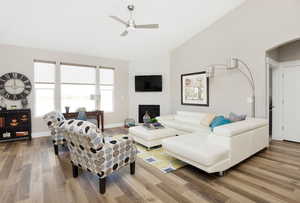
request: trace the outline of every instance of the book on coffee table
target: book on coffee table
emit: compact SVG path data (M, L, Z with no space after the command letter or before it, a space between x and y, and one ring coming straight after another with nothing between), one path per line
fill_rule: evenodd
M165 128L161 123L155 122L157 123L148 123L142 125L147 129L152 130Z

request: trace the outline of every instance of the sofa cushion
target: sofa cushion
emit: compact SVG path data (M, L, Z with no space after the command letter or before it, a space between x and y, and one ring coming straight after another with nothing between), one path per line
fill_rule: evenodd
M148 141L153 140L161 139L182 134L182 132L176 130L171 128L166 128L151 130L144 128L146 127L140 126L135 126L137 127L133 127L129 128L129 133L133 135L141 138Z
M177 114L174 116L175 120L181 121L193 124L199 124L203 118L208 114L204 113L192 112L181 111L177 111Z
M172 119L161 119L160 122L165 126L170 128L174 128L182 131L191 132L198 132L207 133L207 134L211 133L211 129L209 127L201 125L202 124L198 124L200 123L196 124L198 125L185 122Z
M166 150L178 155L189 160L191 160L205 166L211 166L221 161L225 160L229 158L229 150L223 146L215 144L209 141L209 135L204 135L197 133L198 134L193 134L175 137L168 138L163 140L162 143L163 146Z
M227 118L233 122L236 122L245 120L247 116L248 115L243 114L245 115L239 115L232 112L228 115L230 116Z
M200 122L199 118L190 116L185 116L185 117L177 115L175 115L174 118L176 121L183 122L191 124L199 124Z
M210 127L213 129L216 127L224 125L231 123L231 122L230 120L225 118L224 116L217 116L211 123Z
M243 133L248 131L253 130L257 128L263 127L268 125L268 121L265 119L260 119L254 118L256 119L249 118L249 119L242 121L235 122L227 125L216 127L213 131L215 135L223 136L227 136L229 137Z

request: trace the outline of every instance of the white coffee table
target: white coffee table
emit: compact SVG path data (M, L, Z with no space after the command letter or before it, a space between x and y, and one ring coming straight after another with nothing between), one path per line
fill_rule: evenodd
M137 127L133 127L129 128L129 136L131 136L134 140L134 141L147 147L149 151L151 148L152 147L159 146L163 143L161 141L166 138L181 135L186 133L175 129L170 128L152 129L147 129L146 127L140 126L135 126Z

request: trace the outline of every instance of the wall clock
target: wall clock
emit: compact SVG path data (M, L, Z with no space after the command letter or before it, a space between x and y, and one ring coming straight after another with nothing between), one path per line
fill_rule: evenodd
M30 81L25 75L18 73L14 72L10 72L12 73L7 73L1 76L0 79L0 95L9 100L20 100L26 98L30 93L32 89L32 85Z

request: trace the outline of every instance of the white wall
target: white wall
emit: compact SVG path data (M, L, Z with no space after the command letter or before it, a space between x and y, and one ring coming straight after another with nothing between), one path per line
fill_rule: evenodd
M34 75L33 63L34 59L44 60L49 61L57 61L78 64L94 65L94 66L98 65L115 68L115 89L114 93L115 101L114 106L115 108L113 113L105 113L105 124L123 123L124 119L128 117L128 62L121 60L98 57L80 55L62 52L51 51L38 49L27 48L12 46L4 45L0 45L0 75L9 72L17 72L25 74L33 83L33 73ZM41 132L46 131L46 127L41 118L33 118L33 132ZM32 92L29 98L30 107L33 109L33 104L34 92ZM20 102L18 100L17 104L20 106ZM11 105L11 102L8 103Z
M300 28L299 24L300 14L300 0L249 0L204 31L198 34L181 46L172 51L171 56L171 81L172 111L179 109L194 111L206 111L222 113L227 113L231 111L250 114L250 105L247 101L247 97L251 96L251 89L247 82L239 72L218 72L216 77L210 81L210 99L211 103L210 107L193 107L180 105L180 75L185 73L196 72L203 70L201 66L216 63L225 63L227 58L231 56L237 57L244 60L251 68L254 74L256 89L256 115L259 117L266 117L267 92L266 85L267 81L265 59L266 51L283 43L296 39L300 37Z
M130 118L134 118L138 122L138 104L155 105L160 105L161 115L165 115L170 113L170 58L168 53L164 55L153 58L147 58L136 60L131 62L129 66L129 114ZM135 92L135 81L134 79L135 75L163 75L163 92Z

